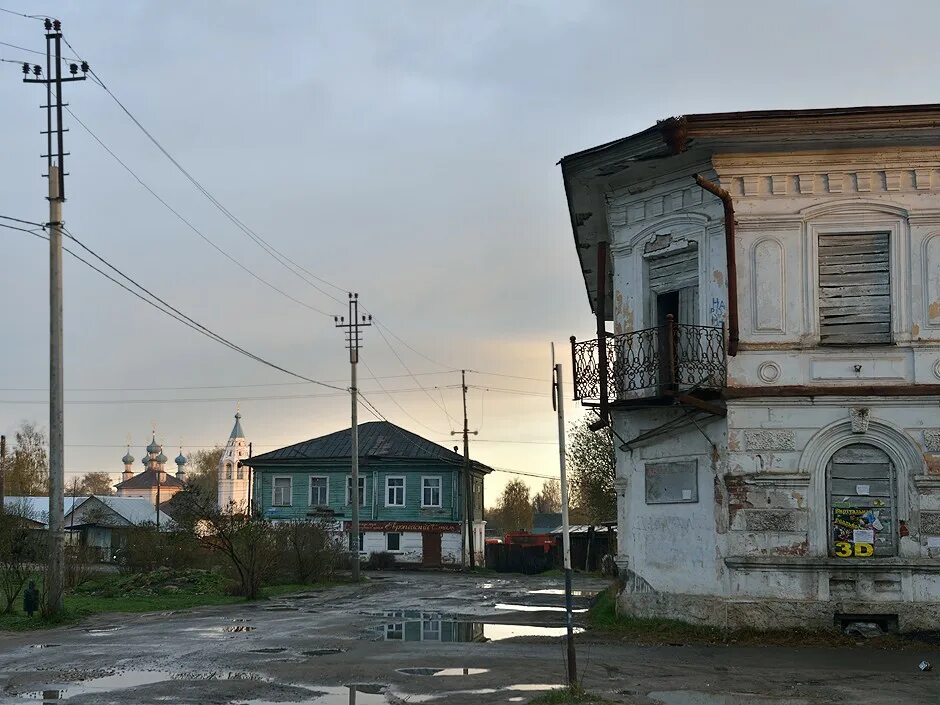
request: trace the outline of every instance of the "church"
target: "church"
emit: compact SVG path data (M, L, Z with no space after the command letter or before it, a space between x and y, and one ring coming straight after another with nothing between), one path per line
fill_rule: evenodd
M182 490L186 481L186 466L188 462L181 449L175 461L177 468L175 475L167 472L166 467L168 460L161 445L157 443L153 433L151 444L147 445L142 462L145 470L135 475L132 469L135 460L128 449L122 460L124 466L121 482L115 485L117 497L144 497L154 504L165 502Z

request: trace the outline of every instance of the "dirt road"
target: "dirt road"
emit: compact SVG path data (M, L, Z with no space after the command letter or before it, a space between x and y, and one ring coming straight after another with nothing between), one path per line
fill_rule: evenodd
M299 703L320 705L419 702L462 704L527 702L541 690L562 684L564 675L560 578L498 578L436 573L393 573L371 577L365 584L312 592L260 603L159 614L102 616L70 628L23 634L0 634L0 703L101 704L139 705L193 703L201 705ZM940 666L940 653L879 651L870 649L805 649L678 646L640 647L588 633L579 634L579 663L585 686L613 701L641 705L800 705L814 703L926 704L940 701L938 672L920 672L916 665L924 657ZM576 609L585 610L593 594L605 585L594 579L577 579Z

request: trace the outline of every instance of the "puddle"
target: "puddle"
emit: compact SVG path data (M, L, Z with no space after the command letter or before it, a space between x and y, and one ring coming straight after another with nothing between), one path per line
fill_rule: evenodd
M674 691L651 692L647 694L649 698L663 705L809 705L810 701L799 698L777 698L768 696L743 693L737 693L715 694L695 691L678 690Z
M267 648L252 649L251 652L254 653L274 654L281 653L287 651L287 649L283 647L269 647Z
M566 612L565 607L553 606L530 605L503 603L497 603L494 609L501 610L532 612L548 611L559 612ZM580 608L576 609L572 609L572 613L585 613L589 610L585 608Z
M48 701L54 701L74 696L79 694L100 693L142 686L169 680L173 678L173 674L166 671L125 671L111 675L75 683L49 685L40 690L21 693L19 697Z
M396 669L401 673L408 675L419 676L462 676L477 675L487 673L490 669L482 668L408 668Z
M31 648L42 649L58 647L61 645L59 644L55 644L51 643L49 644L35 644L31 646Z
M539 589L526 591L526 594L537 595L558 595L565 596L565 590L558 588L551 588L549 589ZM580 597L590 594L585 591L579 590L572 590L571 594L575 597Z
M89 634L102 634L114 632L124 628L119 625L114 625L112 626L103 627L95 628L84 628L83 631Z
M230 626L222 627L222 631L228 633L240 633L253 631L257 628L253 626L243 625L234 625Z
M424 614L420 619L410 618L411 613L395 612L385 615L387 622L375 628L385 641L418 642L416 641L449 643L458 642L481 642L522 637L559 637L567 635L566 628L561 626L540 626L441 619L440 615L432 614ZM582 633L585 629L575 626L574 633Z
M304 655L313 657L345 653L348 649L332 647L333 648L321 648L300 652Z
M272 607L267 607L263 608L264 611L273 612L282 612L299 611L300 608L291 606L274 606Z
M68 699L77 695L105 693L155 684L173 680L199 680L203 681L222 680L246 680L261 681L268 680L256 673L223 671L179 673L156 670L127 670L104 676L73 683L57 683L48 685L39 690L20 693L18 697L29 699L42 700L46 702Z

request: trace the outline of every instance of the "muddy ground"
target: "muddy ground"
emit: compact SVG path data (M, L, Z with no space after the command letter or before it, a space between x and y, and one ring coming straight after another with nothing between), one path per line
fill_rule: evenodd
M298 703L321 705L424 702L453 704L526 703L541 690L564 682L563 642L558 627L563 624L561 579L515 576L503 578L431 573L392 573L372 576L363 586L345 586L258 603L157 614L100 616L68 628L20 634L0 634L0 703L26 703L120 705L193 703L203 705ZM869 648L813 649L701 646L637 646L587 631L578 636L578 660L585 687L615 702L648 705L798 705L817 703L940 703L940 651L881 651ZM604 582L578 577L576 607L584 611ZM920 672L917 664L924 658L937 664L938 671Z

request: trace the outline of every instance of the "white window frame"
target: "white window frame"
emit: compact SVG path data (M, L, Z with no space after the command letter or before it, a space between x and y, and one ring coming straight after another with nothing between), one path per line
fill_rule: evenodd
M351 499L352 479L352 475L346 475L345 488L345 506L351 506ZM367 478L361 474L358 479L362 484L362 501L360 506L364 507L367 506Z
M325 475L311 475L309 479L308 496L308 502L310 506L324 507L329 505L329 476ZM326 481L325 492L326 490L326 501L322 503L313 503L313 481L315 480L322 479Z
M401 532L385 532L385 550L390 553L402 553L401 545L403 533ZM390 535L398 535L398 543L399 547L397 549L393 549L389 548L388 540Z
M421 481L421 508L441 508L443 500L443 480L442 476L422 476ZM425 496L426 482L429 480L436 480L437 482L438 499L437 503L425 503Z
M429 614L422 614L420 623L421 625L421 641L441 641L442 621L439 615ZM426 628L426 625L436 625L436 629L432 629Z
M272 507L292 507L293 481L293 476L273 476L271 489L272 491ZM288 490L288 500L286 504L278 504L276 500L277 480L283 480L285 479L289 481Z
M406 477L402 475L396 475L394 476L386 476L385 481L385 507L406 507ZM391 503L389 500L389 493L390 489L399 490L398 486L392 488L390 484L390 480L401 480L401 484L400 488L401 492L401 502Z

